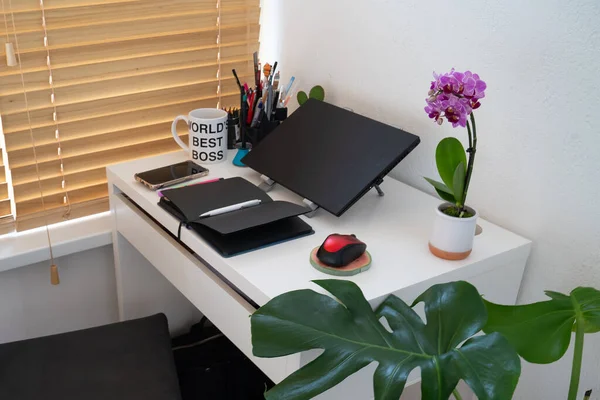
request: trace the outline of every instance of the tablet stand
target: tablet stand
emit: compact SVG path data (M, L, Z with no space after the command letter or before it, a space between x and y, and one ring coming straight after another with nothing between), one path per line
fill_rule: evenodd
M308 218L312 218L316 213L320 207L311 201L305 198L304 197L303 202L310 210L308 213L304 214L302 214Z
M257 186L265 192L269 192L274 186L275 185L275 181L264 175L260 175L262 176L260 177L263 182L262 182Z
M380 187L380 186L383 182L383 178L380 178L374 186L373 186L377 192L379 196L384 196L385 194Z
M276 183L276 182L265 175L261 175L262 182L257 186L265 192L271 191ZM303 201L307 206L310 210L308 213L304 214L306 217L311 218L315 215L317 211L320 207L311 201L305 198ZM383 179L380 179L373 187L381 197L385 195L383 191L380 187L381 183L383 183Z

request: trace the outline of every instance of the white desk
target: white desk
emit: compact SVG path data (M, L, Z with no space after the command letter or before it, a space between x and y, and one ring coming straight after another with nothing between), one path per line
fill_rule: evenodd
M457 280L471 281L489 300L505 303L515 303L531 243L529 241L504 229L483 220L478 221L484 232L475 238L474 250L468 259L461 261L444 261L430 254L427 245L435 208L441 201L388 177L381 186L386 195L380 198L374 190L368 193L339 219L321 209L312 219L306 219L316 234L231 258L223 258L192 230L182 229L181 240L176 240L178 221L158 206L158 195L133 180L134 173L182 161L186 158L182 151L107 167L111 207L114 218L113 236L120 317L125 320L162 310L169 317L172 331L179 331L198 317L199 309L272 379L277 382L313 358L314 352L275 359L262 359L251 356L250 315L254 309L238 292L260 305L285 292L305 288L318 290L311 280L331 277L315 270L309 263L309 252L331 233L353 233L366 242L373 259L371 270L348 278L358 284L371 304L375 306L391 293L409 302L432 284ZM372 369L367 368L318 398L337 398L351 392L353 399L372 399ZM238 168L227 162L209 166L211 172L207 178L241 176L256 184L260 182L259 174L247 168ZM269 194L275 199L301 202L301 198L277 184Z

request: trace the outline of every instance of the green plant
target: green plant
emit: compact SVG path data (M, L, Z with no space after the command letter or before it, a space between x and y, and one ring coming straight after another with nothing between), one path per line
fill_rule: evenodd
M403 391L409 372L415 368L421 368L422 399L447 399L451 394L460 399L455 387L462 378L480 399L510 399L520 376L520 360L515 350L503 336L497 333L475 336L486 323L487 315L485 305L475 287L464 281L435 285L419 296L411 307L391 294L374 312L357 285L353 281L331 280L313 281L332 294L334 298L308 290L291 291L274 298L254 313L251 318L253 354L260 357L278 357L312 349L324 349L323 353L314 360L292 374L266 393L266 399L309 399L340 383L344 379L374 361L379 364L374 374L374 392L376 400L397 400ZM425 304L426 325L412 307L421 302ZM389 331L380 321L383 317L389 325Z
M305 91L299 91L297 95L297 99L300 106L301 106L310 98L315 99L321 101L323 101L325 97L325 92L322 86L317 85L313 87L310 91L308 96Z
M436 149L436 163L439 175L442 179L443 183L429 178L425 178L429 183L433 185L436 191L441 198L456 205L449 208L443 211L449 215L459 217L469 217L473 215L469 213L464 208L468 186L466 186L467 161L466 152L458 139L452 137L448 137L441 140Z
M473 111L481 106L479 100L485 97L486 84L478 75L468 71L458 72L453 69L448 73L439 75L434 73L435 80L431 82L425 113L441 126L445 118L454 127L467 127L469 147L466 151L458 139L450 137L443 139L438 145L436 151L436 161L438 172L443 182L425 178L433 186L440 197L454 205L443 210L448 215L461 218L467 218L472 216L465 206L468 191L473 172L475 156L477 149L477 133L475 119Z
M551 291L544 292L551 300L526 305L510 306L500 305L485 301L488 312L488 322L484 328L485 332L498 332L503 334L515 347L520 356L528 362L540 364L552 363L562 358L570 344L572 332L575 332L575 341L568 400L573 400L577 398L583 353L584 333L595 333L600 331L600 291L589 287L578 287L568 295Z

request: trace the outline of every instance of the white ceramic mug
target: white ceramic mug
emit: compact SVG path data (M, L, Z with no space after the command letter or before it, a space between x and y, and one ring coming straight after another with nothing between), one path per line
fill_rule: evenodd
M175 140L180 146L189 153L189 159L199 164L219 163L226 160L227 152L227 122L228 114L223 110L212 108L203 108L190 111L188 116L181 115L176 117L172 124L172 133ZM176 127L178 120L184 120L188 126L189 136L189 147L178 137Z

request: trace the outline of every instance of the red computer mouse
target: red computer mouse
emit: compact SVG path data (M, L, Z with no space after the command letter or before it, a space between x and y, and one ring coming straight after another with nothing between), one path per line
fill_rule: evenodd
M344 235L335 233L328 236L318 250L316 256L323 263L332 267L344 267L361 256L366 250L367 246L354 235Z

